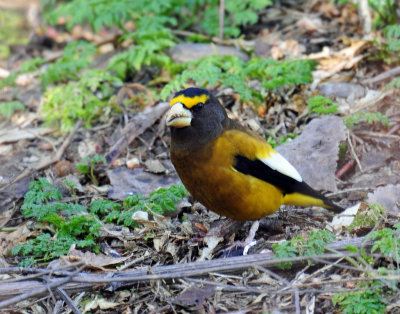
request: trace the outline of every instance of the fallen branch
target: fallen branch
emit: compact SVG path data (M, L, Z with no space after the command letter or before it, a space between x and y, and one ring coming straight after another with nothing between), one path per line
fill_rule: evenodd
M195 262L162 266L146 267L141 269L95 274L85 272L81 272L61 270L51 270L52 277L66 276L66 278L53 278L48 285L40 281L30 280L18 282L10 282L0 283L0 299L11 298L0 303L0 309L30 297L43 295L47 292L49 287L54 288L59 287L70 293L92 288L95 285L101 284L108 285L108 289L115 290L122 287L130 286L135 283L154 280L204 276L214 272L223 272L232 273L239 272L252 267L261 266L269 266L269 268L277 268L276 263L290 262L298 264L308 260L318 262L330 260L334 260L346 257L355 257L360 255L346 252L342 253L333 253L316 256L302 256L290 258L276 259L273 253L248 255ZM365 243L363 238L358 238L354 239L344 240L326 245L328 249L341 250L345 250L346 245L352 245L356 247L364 247L370 245L369 241ZM20 267L12 267L10 268L0 268L0 273L35 273L35 268L24 269ZM48 269L37 269L36 272L48 275ZM333 266L344 267L343 265L335 265ZM66 281L59 281L62 279Z
M162 102L153 107L148 107L141 113L132 118L122 131L122 137L111 147L106 155L107 162L109 163L115 160L129 145L129 144L145 131L148 127L152 126L156 121L160 119L167 110L170 105L166 102Z

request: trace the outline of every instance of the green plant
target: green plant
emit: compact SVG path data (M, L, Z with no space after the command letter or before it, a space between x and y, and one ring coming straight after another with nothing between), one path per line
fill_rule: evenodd
M129 70L138 70L144 65L155 65L165 68L172 62L164 50L175 45L176 40L172 33L172 28L178 27L182 29L190 30L191 28L200 29L212 36L217 35L218 31L219 17L218 12L219 0L191 0L187 1L173 0L166 0L162 2L155 0L144 1L112 0L74 0L69 2L58 5L55 9L47 10L45 16L45 21L55 25L61 16L68 18L67 29L76 24L89 23L94 31L98 32L101 27L108 26L116 26L121 29L123 33L121 40L132 42L132 48L116 56L110 61L109 68L115 71L123 79ZM271 0L232 0L226 3L226 12L224 34L236 37L240 35L240 27L255 24L258 20L257 11L271 4ZM136 28L132 31L126 29L124 24L129 21L133 21ZM54 2L47 0L49 7L53 8Z
M275 254L275 258L277 259L286 258L296 257L299 252L299 245L303 246L305 241L303 237L298 236L288 241L285 241L279 244L274 244L273 243L272 248ZM276 265L282 269L290 269L292 266L292 262L281 262Z
M370 6L374 11L376 13L373 20L373 25L376 27L383 25L392 24L396 24L398 20L399 16L398 16L396 11L395 0L369 0L368 2Z
M348 227L349 230L352 230L360 228L373 228L377 224L380 219L384 218L386 211L384 207L380 204L378 203L374 203L376 204L371 204L368 209L362 212L357 214L354 218L352 222Z
M19 13L15 11L2 9L0 12L0 59L7 59L10 55L10 46L17 44L26 44L28 41L28 32L26 28L26 23L23 14Z
M109 200L94 200L90 205L88 210L80 204L64 202L61 192L44 178L40 178L30 183L29 189L25 196L21 211L26 218L34 218L46 231L36 237L16 246L11 250L12 254L26 256L20 265L29 266L40 261L46 261L67 254L73 243L79 248L86 248L98 253L98 247L95 242L103 222L113 222L122 223L127 226L135 227L139 225L132 218L132 214L137 210L146 211L151 214L162 214L166 211L175 210L175 203L183 198L188 193L182 185L173 185L167 189L163 188L153 192L146 198L142 195L133 195L124 200L123 207L119 204Z
M161 188L151 193L147 200L142 194L138 194L127 197L123 202L123 210L119 207L112 204L106 209L107 214L104 218L104 222L111 222L115 221L119 224L122 223L126 226L134 227L138 225L132 218L132 214L137 211L144 211L153 214L153 213L161 215L166 211L171 211L176 210L175 203L182 199L188 193L182 185L173 185L167 189Z
M386 86L390 87L394 87L400 89L400 77L394 79Z
M399 52L400 54L400 25L390 25L386 26L383 30L383 38L381 42L375 41L375 45L378 51L377 55L370 58L373 60L383 60L385 63L390 64L400 61Z
M326 230L319 230L317 231L311 231L305 247L304 255L309 256L316 255L320 255L324 253L326 244L334 241L336 238L332 233Z
M59 190L54 187L44 178L39 178L39 179L30 183L28 192L24 195L24 201L21 207L21 211L26 218L30 218L34 217L38 221L43 221L46 216L57 213L61 211L65 212L68 215L85 212L86 210L82 205L66 203L61 202L62 198L62 195Z
M96 250L96 248L93 236L97 236L101 225L91 216L87 215L86 208L76 203L66 203L62 201L62 195L59 190L53 187L44 177L30 183L29 189L24 198L24 202L21 207L21 211L26 218L34 218L39 222L48 224L49 233L43 233L33 239L28 240L26 243L20 244L12 249L12 254L25 256L32 255L29 261L24 261L23 264L41 261L45 261L68 253L70 246L75 243L79 248L91 248Z
M64 48L63 55L53 63L48 65L46 69L41 73L39 73L43 88L46 89L48 85L60 82L66 82L70 80L78 80L82 71L90 65L97 50L95 44L82 41L75 41L70 43ZM26 61L22 64L20 70L13 72L7 79L0 81L0 88L7 86L12 86L15 84L15 80L18 75L24 73L38 70L40 66L44 65L45 61L43 58L34 58L34 59Z
M6 119L10 119L14 112L18 110L24 110L25 108L25 106L19 101L9 101L5 102L0 102L0 115L4 116Z
M286 134L278 139L277 140L275 136L272 136L268 135L267 138L267 142L274 148L275 148L280 145L285 143L292 139L296 138L298 135L299 134L292 133L288 133Z
M279 87L309 83L312 78L311 73L315 65L314 62L308 60L294 61L278 61L271 59L265 59L253 58L247 63L235 56L214 56L205 57L195 61L184 64L181 69L181 73L177 74L161 91L161 98L166 99L173 91L177 91L187 86L188 81L192 80L198 85L202 87L212 87L217 84L224 86L231 87L240 95L242 100L251 102L257 104L261 102L266 94L266 90L275 89ZM251 79L257 79L262 80L261 90L253 89L248 86L246 82Z
M399 253L400 245L400 222L391 228L385 228L373 232L368 235L368 239L374 240L374 243L370 252L374 252L378 250L386 257L393 258L397 264L400 260L400 251Z
M3 79L0 80L0 89L7 86L13 86L15 85L15 81L18 76L19 75L23 73L30 72L38 70L40 66L44 64L45 60L41 58L38 58L40 57L29 60L28 60L21 64L20 70L12 72L10 74L7 78Z
M383 114L379 112L356 112L356 113L349 115L343 117L343 120L346 126L349 128L355 125L360 123L365 122L369 124L375 123L379 123L386 127L390 126L389 125L388 118Z
M93 120L106 115L110 110L110 105L108 101L114 91L115 87L122 84L120 80L106 71L102 70L90 70L83 75L79 81L56 86L45 93L45 100L41 112L47 124L58 125L63 132L67 132L72 130L77 120L80 119L84 120L86 127L90 127Z
M338 105L334 104L332 100L323 96L319 95L313 97L309 99L308 103L308 107L310 108L312 112L320 114L327 114L336 113L338 108Z
M48 12L45 17L45 21L54 25L60 16L69 17L67 27L70 28L76 24L81 24L87 21L96 33L103 26L116 26L125 31L124 23L130 20L136 21L142 17L150 20L165 17L169 18L167 26L173 26L180 25L181 28L188 29L195 27L205 31L209 35L217 35L219 19L218 12L219 4L219 0L190 0L186 1L174 0L167 0L160 2L156 0L143 1L115 0L74 0L67 3L60 4L58 7ZM260 10L273 3L271 0L259 0L255 1L247 0L233 0L226 3L226 15L224 23L225 27L225 34L237 37L240 33L240 26L252 25L258 21L258 15L256 11ZM48 5L53 5L54 2Z
M96 165L101 164L106 164L107 162L104 156L97 154L96 154L92 157L85 157L82 161L81 163L76 164L76 167L81 174L88 174L91 180L94 185L98 185L98 181L94 173Z
M74 41L67 45L64 49L63 56L59 58L53 63L49 65L46 71L42 74L41 79L44 90L49 85L58 82L65 82L69 80L76 80L79 78L79 74L86 68L87 68L92 61L97 49L94 44L82 41Z
M16 72L11 72L9 76L3 79L0 79L0 89L1 89L8 86L15 86L15 81L18 75L18 73Z
M258 19L257 11L258 11L272 4L274 2L270 0L259 0L255 1L249 0L232 0L225 2L225 6L226 16L224 22L224 34L227 36L239 37L241 31L239 27L257 23ZM218 10L219 0L203 1L209 5L205 8L204 13L200 20L200 26L208 35L217 36L219 27L219 17Z
M298 255L303 256L307 256L318 255L322 254L325 250L325 246L326 244L335 240L335 236L328 231L324 230L317 231L311 231L311 232L307 241L301 236L296 237L288 241L285 241L279 244L272 245L272 248L275 254L275 259L294 257ZM283 262L281 263L277 263L277 266L283 269L290 269L292 265L292 262Z
M337 293L333 296L332 301L335 306L339 306L340 310L344 313L353 314L360 314L369 313L373 314L378 313L384 313L386 306L386 302L380 293L381 291L372 290L368 289L363 291L347 292Z
M155 65L161 68L167 67L173 62L164 50L175 45L174 38L170 29L168 28L164 28L162 23L158 24L151 20L143 18L138 20L138 30L135 32L127 34L121 37L122 40L131 40L134 44L132 48L113 57L109 62L108 69L116 72L120 78L124 78L129 71L134 70L139 71L144 65L148 66ZM154 23L149 23L151 21Z
M38 57L26 61L21 65L19 73L23 73L30 72L38 70L40 66L41 66L45 63L45 59Z

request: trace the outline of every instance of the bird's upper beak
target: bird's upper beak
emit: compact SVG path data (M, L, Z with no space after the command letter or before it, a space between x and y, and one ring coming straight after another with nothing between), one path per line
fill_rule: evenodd
M167 114L166 119L166 125L169 127L181 128L186 127L191 125L192 115L192 113L188 109L184 107L182 103L178 102L177 102L170 108Z

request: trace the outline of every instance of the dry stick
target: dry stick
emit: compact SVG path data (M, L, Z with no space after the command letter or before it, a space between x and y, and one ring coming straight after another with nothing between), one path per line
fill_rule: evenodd
M66 149L70 144L77 131L81 125L83 120L79 120L75 125L75 126L73 130L66 138L61 146L56 153L56 154L45 160L34 168L32 169L26 169L19 175L8 184L0 189L0 192L4 190L10 186L14 184L20 180L32 174L33 172L41 170L47 167L60 160Z
M129 271L101 274L91 274L54 270L53 276L64 275L68 275L68 279L62 289L75 291L89 288L96 283L108 283L125 282L120 286L124 286L132 285L133 282L138 282L163 279L169 279L205 275L211 272L222 271L233 272L238 271L259 265L270 266L283 262L297 262L322 258L327 259L336 259L348 256L359 256L359 254L326 254L318 256L303 256L291 258L275 259L273 254L258 254L205 261L154 267ZM28 295L32 296L41 294L48 289L40 284L42 283L29 281L18 283L19 286L14 285L11 287L10 283L3 285L0 282L0 296L5 297L16 294L15 288L19 288L19 290L28 289L36 291ZM362 238L339 241L338 243L328 244L327 247L334 248L343 248L349 244L360 247L362 244ZM375 254L376 258L382 255ZM24 293L24 297L28 294ZM0 268L1 273L3 268ZM0 303L4 307L3 303Z
M58 300L55 305L53 309L52 314L56 314L60 313L63 307L64 302L62 300Z
M400 136L392 134L379 133L367 131L356 131L357 135L362 135L367 136L380 138L384 138L400 140Z
M43 286L45 287L38 288L30 292L25 293L4 301L0 302L0 309L22 301L31 297L39 295L51 289L61 286L71 281L71 277L65 277L67 278L59 279L55 279L48 285Z
M365 33L369 35L370 35L372 28L371 16L368 3L368 0L358 0L358 8L359 14L361 17L362 22L364 30Z
M29 292L21 294L17 296L7 300L0 302L0 309L6 307L24 300L34 296L39 295L45 292L54 288L59 287L71 281L72 277L84 269L85 265L82 265L82 266L65 278L61 279L52 279L50 284L49 284Z
M367 79L362 81L363 84L371 84L388 79L389 79L395 76L400 75L400 66L394 68L384 72L372 78Z
M179 270L170 270L170 268L176 268L177 265L159 266L154 268L159 270L157 274L149 275L148 270L143 269L132 272L116 273L115 274L123 277L115 277L109 278L110 273L104 275L79 273L77 276L68 276L64 283L71 281L91 284L84 286L72 286L68 284L63 287L63 289L70 290L76 290L90 288L94 283L121 282L128 282L127 285L131 285L135 282L165 279L179 278L189 276L197 276L207 274L217 268L220 270L231 271L243 269L259 265L269 265L281 262L290 262L319 259L322 258L342 258L346 256L357 256L360 254L326 254L318 256L305 256L293 258L275 259L268 259L267 257L273 254L256 254L254 255L229 258L213 261L194 262L180 265ZM399 278L399 276L375 276L377 277L354 278L346 280L341 280L321 282L308 284L293 285L293 288L289 290L281 289L273 291L279 294L288 294L295 293L298 289L316 285L335 284L343 283L349 280L353 281L368 280L394 280ZM29 297L41 294L46 291L48 287L36 287L34 292L30 293L26 293L18 297L13 298L11 304L9 300L0 303L0 308L23 300ZM269 289L245 288L235 287L234 290L241 290L245 292L261 293L267 290L271 292ZM204 267L207 264L215 264L216 261L219 267L214 266ZM188 264L192 264L189 271L185 272ZM7 292L6 287L3 287L2 296ZM374 254L374 257L382 257L382 255ZM194 269L197 264L199 270ZM135 276L128 273L137 273ZM60 286L56 283L52 284L56 286ZM235 262L240 259L239 263Z
M358 166L361 173L363 173L363 170L360 162L358 157L356 153L350 137L350 133L351 132L347 131L347 135L348 143L350 147L350 151L352 156L356 162Z
M256 267L261 271L265 272L271 276L286 284L286 286L280 290L285 290L289 287L290 283L286 278L282 277L268 269L261 266ZM295 288L295 304L296 314L297 314L301 313L299 289Z
M1 281L1 283L8 283L20 281L24 280L37 278L46 275L57 273L56 275L60 275L69 276L70 272L63 273L64 270L76 268L85 265L85 263L81 261L77 261L79 262L69 264L61 267L56 270L52 269L44 269L29 267L8 267L0 268L0 273L3 274L33 274L28 276L24 276L23 278L19 278L4 280Z
M219 9L219 39L222 41L224 37L224 28L225 10L225 0L220 0Z
M152 107L147 107L143 112L133 117L125 127L122 131L122 137L111 147L106 155L107 162L109 163L115 160L129 145L129 144L145 131L146 129L152 125L163 116L170 105L166 102L162 102Z
M359 256L359 254L350 253L348 254L327 254L316 256L302 256L290 258L274 259L272 254L257 254L217 260L186 263L179 266L175 265L159 266L152 268L133 271L127 271L123 273L115 273L115 277L107 278L103 275L91 274L73 276L72 282L83 283L134 282L165 279L169 279L194 276L200 276L211 272L222 271L231 272L246 269L252 266L263 265L273 265L277 263L292 262L301 262L305 260L314 260L314 258L336 259L346 257L352 257ZM375 255L381 257L383 255Z
M79 290L87 288L97 283L106 283L127 282L126 286L130 285L134 282L138 282L162 279L169 279L204 275L218 271L235 272L259 265L262 265L271 267L277 263L286 262L300 262L306 260L312 260L321 258L328 259L337 259L346 256L357 256L360 254L327 254L312 257L308 256L303 256L291 258L278 259L274 259L274 254L258 254L207 261L193 262L182 264L159 266L131 271L118 272L102 274L96 274L80 273L75 275L71 272L65 271L54 271L52 276L63 275L67 275L70 281L77 283L87 283L81 286L71 283L62 287L64 290ZM42 283L35 281L25 281L27 282L0 284L0 296L4 298L16 294L16 290L28 290L40 291L32 295L41 294Z
M74 302L64 290L63 288L57 287L55 290L59 295L68 305L75 314L80 314L82 313L77 307Z

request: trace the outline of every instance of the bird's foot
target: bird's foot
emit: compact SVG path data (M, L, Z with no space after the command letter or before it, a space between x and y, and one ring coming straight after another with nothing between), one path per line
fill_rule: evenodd
M249 249L256 244L256 240L254 240L255 235L259 227L259 221L257 220L255 221L254 221L251 227L248 235L245 240L246 241L236 241L232 243L226 248L223 250L224 254L225 255L229 255L230 252L234 249L242 248L243 250L242 255L247 255Z

